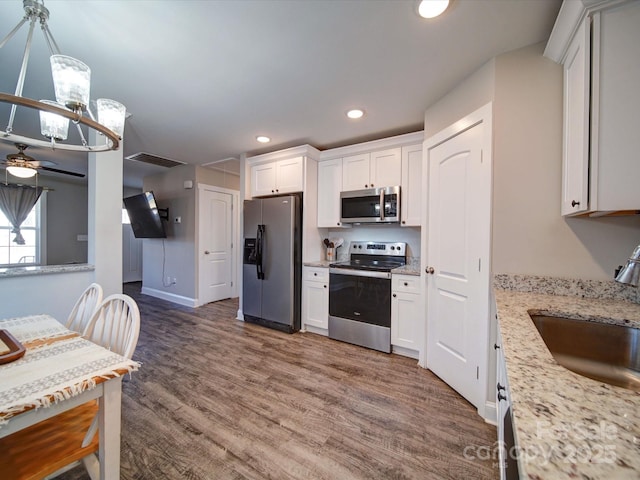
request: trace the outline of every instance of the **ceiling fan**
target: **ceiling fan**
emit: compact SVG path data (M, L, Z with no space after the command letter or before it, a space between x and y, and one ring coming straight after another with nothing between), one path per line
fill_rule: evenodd
M39 161L25 154L24 151L27 147L27 144L16 143L15 145L18 149L18 153L11 154L7 155L5 161L0 161L0 165L4 165L10 174L24 178L27 178L36 174L38 169L44 170L67 175L84 178L85 174L62 170L51 167L58 164L54 162L48 161ZM18 168L18 170L11 171L13 166L13 169Z

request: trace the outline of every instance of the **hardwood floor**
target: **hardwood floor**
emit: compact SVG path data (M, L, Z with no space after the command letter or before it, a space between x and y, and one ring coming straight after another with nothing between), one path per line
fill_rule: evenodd
M122 471L123 480L172 479L447 479L492 479L498 477L497 460L467 458L478 447L493 447L496 440L496 428L483 422L473 407L430 372L417 366L415 360L365 349L309 333L287 334L235 320L238 299L213 303L194 310L140 294L140 283L125 284L125 292L138 301L143 325L134 358L143 365L123 386ZM76 480L89 478L81 466L58 478Z

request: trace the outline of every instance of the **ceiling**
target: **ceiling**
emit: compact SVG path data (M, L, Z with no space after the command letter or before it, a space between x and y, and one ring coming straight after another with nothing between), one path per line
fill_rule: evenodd
M417 16L415 0L212 0L208 1L170 0L158 1L134 0L48 0L44 3L50 11L49 27L62 53L82 60L92 68L92 98L112 98L125 104L130 115L124 131L124 157L143 152L182 162L236 170L240 153L257 154L308 143L321 150L423 129L424 110L493 56L548 39L560 6L561 0L454 0L443 16L428 21ZM41 32L36 30L23 95L37 99L54 98L47 51ZM0 52L0 91L14 93L26 36L26 25ZM61 169L86 172L86 155L32 148L25 152L37 159L55 161ZM23 16L22 0L0 1L0 38L7 34ZM125 186L142 186L142 177L166 169L124 159ZM367 115L356 121L347 119L344 112L353 107L363 108ZM9 107L0 103L0 131L6 127ZM16 125L39 126L19 110ZM11 145L0 143L0 158L16 151ZM255 141L256 135L268 135L273 141L266 146Z

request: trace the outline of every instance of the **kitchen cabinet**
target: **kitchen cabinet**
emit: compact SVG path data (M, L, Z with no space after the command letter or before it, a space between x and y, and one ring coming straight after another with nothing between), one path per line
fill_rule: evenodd
M302 191L304 183L303 172L303 157L295 157L267 163L252 165L250 169L251 181L251 193L253 197L267 196L271 195L298 192Z
M302 304L302 320L301 318L302 329L326 335L328 327L329 285L329 269L322 267L309 267L303 266L303 273Z
M420 276L393 274L392 280L391 323L391 342L394 352L417 359L420 351L424 320L422 301L422 295L420 295Z
M422 197L422 143L419 144L403 147L401 148L401 174L402 178L401 187L401 226L421 226Z
M633 213L640 208L640 192L635 182L640 175L640 163L635 160L640 149L640 136L636 134L638 113L640 109L640 64L637 60L637 46L640 42L640 2L615 1L597 2L590 7L585 7L583 2L565 2L562 8L546 49L544 55L563 65L564 74L562 215L588 215L597 216L612 213Z
M340 193L342 189L343 167L343 160L340 158L327 161L320 162L318 166L318 214L317 219L319 228L341 227L340 216Z
M496 399L499 457L499 464L500 480L504 480L519 479L519 474L515 445L515 437L513 429L513 420L511 414L511 403L505 359L503 352L502 339L499 326L497 324L497 340L494 346L496 353Z
M349 156L342 159L343 163L343 181L342 190L346 191L387 186L393 186L400 185L402 180L401 169L401 147L389 149Z

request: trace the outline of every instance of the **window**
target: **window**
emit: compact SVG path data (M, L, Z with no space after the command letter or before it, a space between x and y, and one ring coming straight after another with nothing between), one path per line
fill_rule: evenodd
M43 263L41 252L43 248L43 229L44 221L42 213L45 209L43 205L45 202L45 191L40 198L22 225L20 230L25 241L25 245L19 245L12 241L16 234L10 233L13 227L3 213L0 210L0 266L39 265Z

